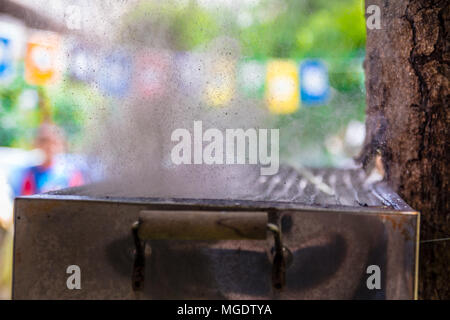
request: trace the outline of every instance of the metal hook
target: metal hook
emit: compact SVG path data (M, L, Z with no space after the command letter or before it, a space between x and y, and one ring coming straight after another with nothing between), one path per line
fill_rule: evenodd
M272 276L272 286L277 290L281 290L285 286L286 276L286 255L290 254L290 250L283 246L282 239L281 231L279 227L272 223L268 223L267 226L268 230L271 231L274 237L275 254L273 259Z
M146 242L139 238L138 233L140 222L138 221L133 223L132 230L133 239L135 244L134 263L133 267L132 280L132 287L134 291L142 291L144 287L145 277L145 248Z

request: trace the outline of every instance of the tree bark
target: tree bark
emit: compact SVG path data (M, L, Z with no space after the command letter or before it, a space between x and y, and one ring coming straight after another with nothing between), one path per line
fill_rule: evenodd
M381 29L367 29L367 45L365 63L367 102L367 131L365 145L359 159L368 167L375 155L380 154L383 160L386 174L385 178L406 202L421 213L421 236L419 272L419 297L423 299L450 299L450 240L444 238L450 238L449 191L449 157L447 143L449 141L448 126L450 122L448 109L449 93L449 4L448 0L366 0L366 10L369 5L378 5L381 10Z

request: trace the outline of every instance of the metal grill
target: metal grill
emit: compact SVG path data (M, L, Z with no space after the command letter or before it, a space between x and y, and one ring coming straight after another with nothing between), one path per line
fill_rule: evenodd
M96 186L89 186L16 199L13 298L18 299L50 298L55 299L162 299L168 298L198 299L266 299L270 298L291 299L401 299L414 298L417 287L416 278L416 264L419 216L383 183L371 184L361 170L311 170L282 167L278 175L269 177L247 176L253 187L236 199L186 199L113 197L95 192ZM66 285L67 275L65 271L68 265L79 265L82 276L82 290L69 290ZM381 274L381 289L369 289L367 268L372 265L380 266Z

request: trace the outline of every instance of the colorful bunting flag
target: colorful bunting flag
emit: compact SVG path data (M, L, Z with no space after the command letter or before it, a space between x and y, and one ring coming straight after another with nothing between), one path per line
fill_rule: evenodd
M48 32L35 32L30 38L28 42L25 60L25 78L28 83L35 85L43 85L52 83L59 78L61 71L62 64L60 50L60 37L56 34Z
M235 74L235 65L233 61L225 58L219 58L218 60L213 60L208 69L206 86L205 87L205 96L207 104L216 107L221 107L227 105L233 97L235 93L235 83L236 79Z
M255 60L243 60L238 65L238 86L241 92L247 97L254 98L258 98L263 97L265 85L266 75L266 68L265 64L261 61Z
M19 20L11 18L7 16L0 16L0 81L3 83L13 80L16 73L18 60L23 57L23 49L25 41L25 26Z
M166 92L169 85L169 74L172 61L172 57L168 51L152 50L146 50L138 53L135 60L134 83L140 95L150 98L150 97L154 98L163 96Z
M307 60L301 63L300 68L301 97L302 101L305 105L322 105L327 103L329 98L329 88L328 73L327 68L325 64L319 60Z
M73 46L70 50L69 55L68 68L69 74L73 79L89 83L95 81L98 71L100 67L100 62L98 57L95 53L95 50L91 47L80 43Z
M118 97L122 97L126 95L129 89L132 75L132 61L130 56L123 50L116 50L105 56L100 67L98 78L98 82L101 90L108 95Z
M14 71L13 64L13 60L11 46L11 40L0 36L0 79L8 78L11 77Z
M267 66L266 90L266 97L269 110L275 114L288 114L293 113L298 110L300 102L299 99L299 91L298 68L295 62L288 60L275 60L269 62Z

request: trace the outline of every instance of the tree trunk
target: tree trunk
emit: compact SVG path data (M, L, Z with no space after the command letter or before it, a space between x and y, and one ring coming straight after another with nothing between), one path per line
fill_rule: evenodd
M447 151L449 116L448 108L449 94L449 4L448 0L366 0L366 8L371 5L378 5L381 10L381 29L367 29L367 47L365 63L367 99L367 130L366 141L360 159L366 167L370 164L376 154L381 154L386 172L385 178L408 204L421 213L421 236L419 272L419 297L423 299L450 299L450 223L448 195L449 191L449 155Z

